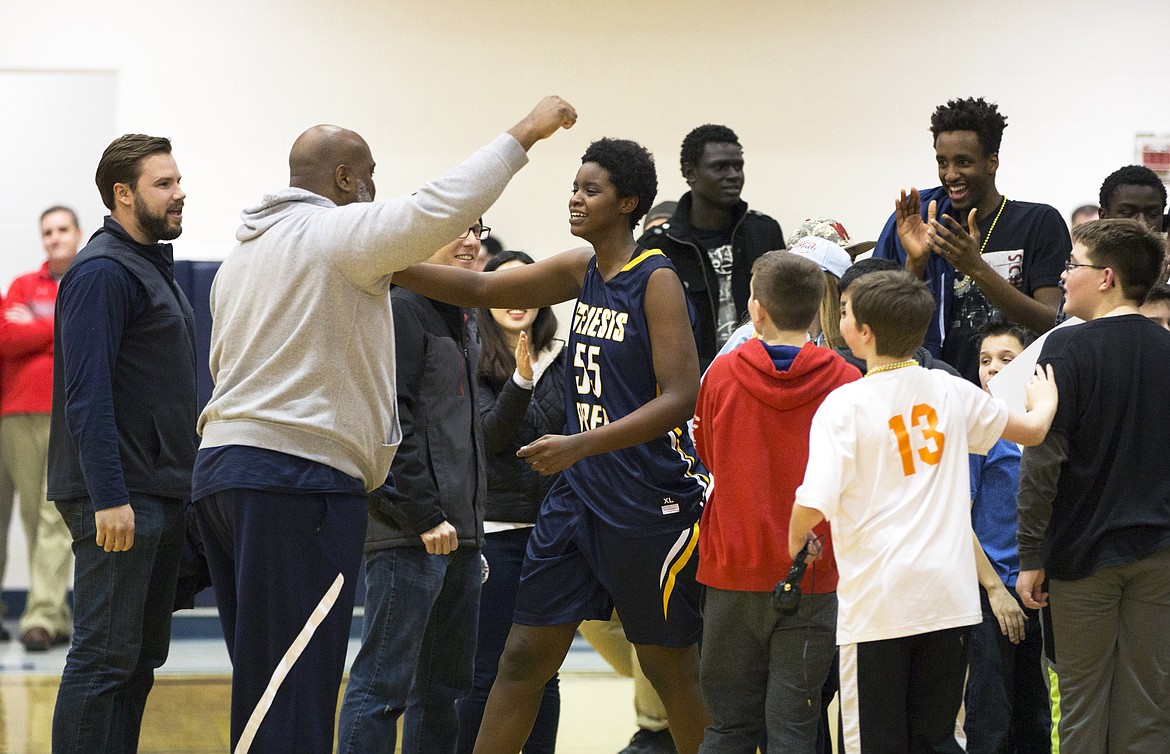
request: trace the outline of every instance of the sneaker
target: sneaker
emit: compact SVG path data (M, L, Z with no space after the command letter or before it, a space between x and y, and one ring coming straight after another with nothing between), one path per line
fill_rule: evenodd
M630 741L629 745L617 754L678 754L672 738L668 728L660 731L653 731L643 728L639 728Z
M33 627L28 630L22 635L21 642L27 652L44 652L49 650L53 644L53 640L48 631L40 627Z

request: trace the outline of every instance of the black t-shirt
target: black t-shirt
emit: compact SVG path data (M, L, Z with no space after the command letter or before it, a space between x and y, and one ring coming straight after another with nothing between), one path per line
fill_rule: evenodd
M732 291L732 272L734 259L731 229L709 230L694 228L693 239L703 250L715 274L715 289L710 291L714 304L714 312L716 335L716 348L722 347L740 323Z
M1060 579L1084 578L1101 568L1138 561L1170 545L1170 465L1165 461L1170 442L1170 401L1166 394L1166 378L1170 373L1170 334L1141 315L1134 314L1103 318L1053 331L1044 344L1039 363L1053 365L1059 392L1059 405L1051 431L1063 435L1068 440L1068 457L1061 470L1045 544L1046 575Z
M1033 297L1035 289L1060 285L1060 278L1071 249L1070 237L1063 219L1055 209L1045 204L1008 200L992 230L995 212L979 222L980 238L986 240L982 258L1024 294ZM942 358L953 366L965 377L978 384L978 347L973 338L981 327L989 322L1001 322L1006 318L968 277L956 273L948 314L947 333L942 350ZM959 220L966 227L966 218Z

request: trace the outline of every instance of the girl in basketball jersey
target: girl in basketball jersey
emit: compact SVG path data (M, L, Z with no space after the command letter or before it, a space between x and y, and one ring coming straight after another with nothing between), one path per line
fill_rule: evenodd
M540 474L563 472L544 501L526 554L512 627L488 703L475 751L479 754L519 752L532 725L544 685L564 660L580 620L609 618L616 607L647 676L663 699L679 752L697 752L707 720L698 685L697 642L701 628L696 581L698 519L708 481L683 426L693 413L699 382L699 365L691 311L679 276L662 251L637 248L632 230L652 203L658 185L652 157L642 146L627 140L602 139L588 146L574 180L568 208L570 231L589 245L528 265L486 274L422 264L396 274L394 283L463 307L543 307L577 298L568 343L565 393L567 420L565 433L544 435L518 452Z

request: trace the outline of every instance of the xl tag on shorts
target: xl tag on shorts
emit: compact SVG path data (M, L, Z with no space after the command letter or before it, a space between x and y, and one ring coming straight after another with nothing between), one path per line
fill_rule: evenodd
M676 503L670 498L668 497L663 499L663 505L661 506L661 510L664 515L674 514L680 512L680 505Z

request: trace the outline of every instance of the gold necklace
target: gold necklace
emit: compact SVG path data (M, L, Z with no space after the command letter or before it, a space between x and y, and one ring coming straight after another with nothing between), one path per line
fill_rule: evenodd
M910 359L905 361L884 365L867 370L867 376L882 372L891 371L906 367L917 366L918 362L914 359Z
M1006 206L1007 196L1003 194L1001 203L992 223L982 241L980 248L980 255L984 253L990 238L1003 211ZM971 278L961 273L957 273L953 281L953 289L956 295L963 295L968 291L972 284Z
M980 254L983 254L990 238L1003 211L1006 206L1007 198L1004 194L999 208L987 233L982 242L980 249Z

